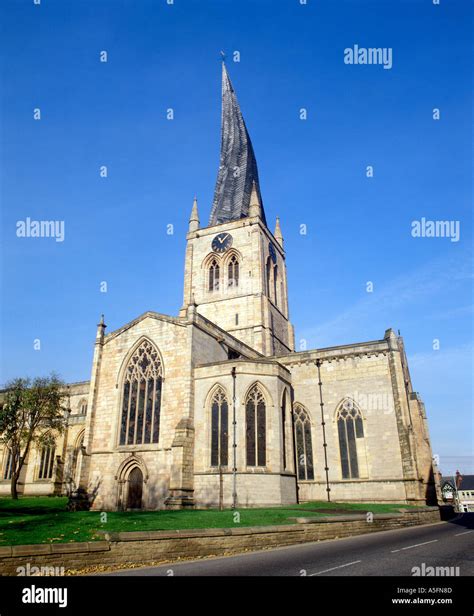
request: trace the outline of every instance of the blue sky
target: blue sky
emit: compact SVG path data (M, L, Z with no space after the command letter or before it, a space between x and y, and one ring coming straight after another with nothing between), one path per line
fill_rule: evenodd
M266 213L271 227L279 214L287 250L291 318L295 325L297 345L304 339L311 348L382 338L386 328L400 329L408 351L414 385L426 401L433 446L444 472L474 472L472 386L472 94L469 2L455 0L435 6L428 0L309 0L306 6L295 0L174 0L95 1L7 0L1 6L2 94L2 267L2 383L14 376L44 374L56 369L66 381L88 380L98 315L105 313L109 332L148 310L174 315L181 305L186 226L194 194L198 197L201 221L207 223L218 165L220 117L220 50L227 52L228 66L256 152ZM65 241L16 237L16 223L27 218L65 221ZM355 46L393 48L393 68L344 64L344 49ZM460 239L411 237L411 223L421 219L460 221ZM98 62L101 50L108 51L108 63ZM108 178L99 177L99 166L108 166ZM33 120L33 108L41 108L41 121ZM366 166L374 167L374 177L366 178ZM433 108L440 108L440 121L433 120ZM166 109L174 108L174 120L167 120ZM108 293L100 293L100 282L107 281ZM300 108L307 108L307 120L300 120ZM300 235L300 224L307 224L307 236ZM240 62L233 62L233 51L240 51ZM41 350L34 350L33 341L40 338ZM167 235L168 224L174 225L174 235ZM370 280L374 292L365 291Z

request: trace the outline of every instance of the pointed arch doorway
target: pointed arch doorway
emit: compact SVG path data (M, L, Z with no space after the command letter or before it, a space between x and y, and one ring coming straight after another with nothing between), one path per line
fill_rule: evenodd
M135 467L130 473L128 479L129 487L128 485L127 509L142 509L143 481L143 474L139 467Z

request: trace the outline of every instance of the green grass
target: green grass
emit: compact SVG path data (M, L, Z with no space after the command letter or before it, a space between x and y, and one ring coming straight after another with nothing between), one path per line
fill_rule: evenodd
M67 512L65 508L67 500L65 497L20 497L17 502L5 497L0 497L0 546L13 545L97 540L103 538L97 531L121 532L130 531L218 528L236 527L233 510L150 511L136 512L107 512L107 523L101 523L101 513L97 511L91 512ZM375 513L393 512L407 505L311 502L298 505L290 505L282 507L239 509L240 519L238 526L250 526L292 524L288 517L303 515L307 517L328 515L324 509L348 511L371 511Z

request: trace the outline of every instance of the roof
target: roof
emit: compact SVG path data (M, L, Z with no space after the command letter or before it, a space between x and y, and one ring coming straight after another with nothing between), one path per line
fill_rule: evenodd
M469 490L474 490L474 475L461 475L462 478L458 487L458 491Z

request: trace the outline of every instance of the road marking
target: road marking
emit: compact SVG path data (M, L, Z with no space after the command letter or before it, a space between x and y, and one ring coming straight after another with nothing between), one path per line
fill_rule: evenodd
M357 560L359 561L354 561L346 564L331 568L326 570L311 574L309 575L312 576L321 575L321 574L336 570L337 569L338 569L350 566L361 562L361 560Z
M455 536L459 536L467 534L474 532L473 530L469 530L461 533L456 534Z
M405 547L400 549L390 551L393 553L405 550L410 549L421 546L436 542L439 540L436 540L438 539L426 542Z

